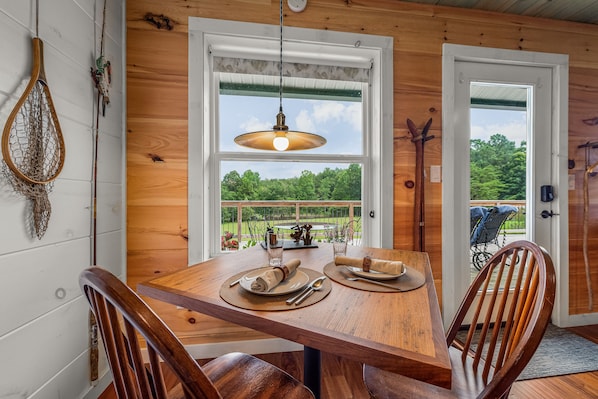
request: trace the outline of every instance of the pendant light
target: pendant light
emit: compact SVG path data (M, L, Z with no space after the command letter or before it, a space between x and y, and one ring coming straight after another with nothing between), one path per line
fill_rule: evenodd
M242 146L260 150L281 151L285 151L304 150L316 148L326 144L326 139L319 135L311 133L290 130L285 123L285 116L283 112L282 101L282 55L283 33L283 2L280 0L280 48L279 71L279 111L276 117L276 123L271 130L267 130L245 133L238 136L234 139L235 143Z

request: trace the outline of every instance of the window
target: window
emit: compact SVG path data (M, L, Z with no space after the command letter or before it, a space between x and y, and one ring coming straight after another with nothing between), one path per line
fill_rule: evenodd
M362 223L364 245L392 247L392 85L381 85L382 76L392 77L392 41L387 38L319 31L285 27L283 53L284 67L296 69L284 79L283 108L289 128L316 132L326 137L329 144L313 150L281 153L246 149L236 145L232 139L240 133L273 126L278 108L278 67L273 68L279 55L278 28L274 26L192 18L190 22L189 129L189 262L194 263L219 253L221 249L221 181L232 169L241 174L247 170L256 171L264 178L291 176L306 170L316 173L327 168L346 167L357 164L361 167L364 217ZM365 77L342 79L316 79L318 69L359 71ZM256 61L270 65L264 68L275 73L247 73L245 66ZM342 131L328 131L331 121L346 128ZM307 67L307 75L296 72L299 64ZM246 121L246 126L238 126L240 121Z

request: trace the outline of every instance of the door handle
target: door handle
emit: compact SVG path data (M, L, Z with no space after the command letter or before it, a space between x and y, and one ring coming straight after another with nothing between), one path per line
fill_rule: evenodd
M556 215L560 215L557 213L555 213L551 211L543 210L541 213L541 217L544 218L548 218Z

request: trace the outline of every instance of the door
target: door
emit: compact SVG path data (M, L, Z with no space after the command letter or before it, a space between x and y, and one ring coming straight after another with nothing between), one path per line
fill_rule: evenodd
M470 250L469 240L470 230L470 133L471 85L499 85L523 88L527 92L526 107L527 134L525 209L526 238L548 249L553 255L560 242L566 246L567 242L561 241L560 230L554 219L559 216L545 218L540 215L544 209L557 215L560 201L541 202L541 186L558 186L560 171L554 149L561 133L555 130L554 93L554 69L549 65L534 65L533 61L528 63L514 63L498 59L464 57L460 59L453 57L449 69L445 58L443 68L444 91L450 83L450 95L443 93L443 303L443 314L445 325L449 323L471 281Z

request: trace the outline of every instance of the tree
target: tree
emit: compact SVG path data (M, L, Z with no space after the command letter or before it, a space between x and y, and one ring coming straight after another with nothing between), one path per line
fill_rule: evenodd
M361 167L357 164L351 164L346 170L342 170L339 172L337 181L332 194L332 200L357 200L361 199Z
M295 186L295 199L300 200L317 200L316 196L315 183L315 176L313 172L306 170L302 171L300 176L297 180Z
M237 196L241 186L241 177L237 171L231 171L225 175L222 181L221 186L221 200L236 200L240 199Z
M506 200L525 199L526 177L526 143L524 142L518 147L501 134L493 134L487 142L480 139L471 140L470 164L471 200Z

